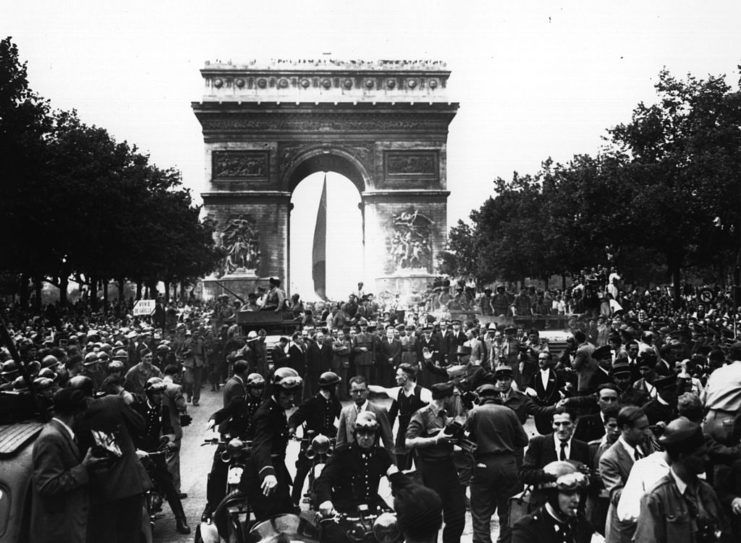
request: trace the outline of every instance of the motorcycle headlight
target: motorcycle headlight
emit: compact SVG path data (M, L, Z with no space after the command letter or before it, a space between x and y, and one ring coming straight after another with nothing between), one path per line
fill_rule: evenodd
M386 512L378 516L373 526L373 533L378 543L395 543L400 540L401 535L398 527L396 515L392 513Z
M311 448L316 454L321 455L327 454L330 448L331 443L328 437L320 434L313 438L311 444Z

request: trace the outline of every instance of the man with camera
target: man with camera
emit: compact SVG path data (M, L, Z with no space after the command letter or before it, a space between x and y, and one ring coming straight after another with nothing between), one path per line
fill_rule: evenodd
M419 471L424 484L438 493L443 503L444 522L443 543L459 542L463 532L465 521L465 495L464 486L460 484L453 458L453 445L462 429L462 424L449 416L455 410L454 386L450 383L439 383L431 386L432 398L430 404L418 410L412 417L407 429L405 446L416 451Z

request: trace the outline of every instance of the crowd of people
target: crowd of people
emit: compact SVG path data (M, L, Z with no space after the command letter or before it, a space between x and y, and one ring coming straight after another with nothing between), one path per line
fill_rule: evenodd
M31 385L44 415L51 419L34 450L34 482L41 518L74 506L78 513L63 520L75 541L131 541L140 522L143 492L154 478L172 506L178 532L190 531L180 502L179 449L189 410L198 406L202 387L223 391L224 404L210 419L220 432L254 442L251 463L242 483L258 519L298 510L310 462L303 442L292 481L284 461L289 438L299 430L336 439L336 451L313 488L321 513L350 512L363 502L379 504L378 481L387 476L396 496L417 493L442 510L443 542L459 541L470 508L474 543L491 542L491 516L499 516L499 542L589 541L595 531L612 542L739 541L741 531L741 349L735 327L737 312L730 293L713 289L685 289L677 300L667 288L624 290L617 272L598 269L586 272L574 286L557 293L527 287L511 294L503 285L477 293L456 282L435 284L412 306L401 308L395 298L378 301L360 285L344 303L308 304L275 293L281 283L272 283L261 304L235 304L223 297L207 304L160 304L152 319L92 312L82 304L32 314L13 306L4 313L17 350L1 350L0 390L21 393ZM235 322L238 310L275 310L296 324L296 332L273 340L265 330L246 331ZM565 345L549 344L530 323L540 315L563 315L570 332ZM223 463L215 461L209 476L205 520L223 496ZM531 415L538 435L529 440L523 426ZM327 540L344 540L344 531L328 531ZM413 519L400 517L401 526L415 531ZM407 473L413 467L417 483Z

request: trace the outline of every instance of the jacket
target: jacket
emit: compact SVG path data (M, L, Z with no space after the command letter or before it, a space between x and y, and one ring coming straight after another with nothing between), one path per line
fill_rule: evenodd
M354 403L343 407L340 415L339 424L336 441L336 448L354 442L354 435L355 422L357 415L357 409ZM367 406L367 410L375 414L381 429L381 440L384 447L391 451L394 445L392 437L392 431L388 416L387 411L384 407L368 402Z
M32 506L30 533L30 543L84 543L86 539L89 508L88 470L80 464L81 458L80 451L63 425L52 419L43 429L33 447Z
M669 473L660 480L653 489L643 496L634 539L634 543L704 543L697 535L695 526L709 522L718 530L727 536L727 521L722 511L720 502L713 488L706 481L697 480L697 500L699 507L696 522L690 512L687 500L680 492L673 475ZM705 541L716 541L715 538Z

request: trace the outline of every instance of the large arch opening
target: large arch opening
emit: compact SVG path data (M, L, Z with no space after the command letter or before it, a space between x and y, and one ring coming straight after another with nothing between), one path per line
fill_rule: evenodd
M316 291L312 274L314 239L317 217L325 175L327 188L326 237L326 295L329 300L345 300L350 292L357 289L357 283L364 280L364 259L363 220L360 193L357 184L344 175L335 171L317 171L302 178L298 173L292 179L298 179L293 188L289 229L289 289L292 294L300 294L303 300L314 301L321 299Z

